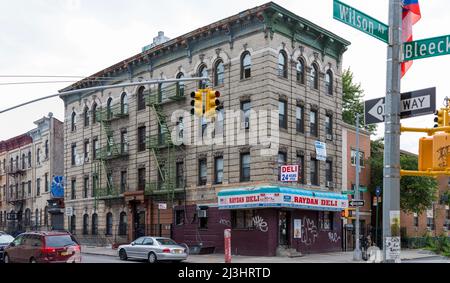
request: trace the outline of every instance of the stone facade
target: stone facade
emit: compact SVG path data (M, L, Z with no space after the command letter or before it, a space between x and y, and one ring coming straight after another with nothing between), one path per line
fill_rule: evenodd
M214 89L220 91L224 109L238 111L243 101L249 101L252 109L258 113L262 110L278 110L280 99L286 102L287 129L280 129L279 151L286 153L286 164L297 164L299 156L304 156L304 178L301 188L329 192L338 191L342 185L342 94L341 74L342 68L342 54L349 43L337 36L295 15L272 2L215 23L155 47L100 72L63 90L67 91L97 85L94 77L103 76L111 78L111 84L160 79L176 78L182 73L184 77L197 77L202 66L206 67ZM168 235L175 216L172 208L187 205L217 206L217 193L224 189L262 185L284 185L278 181L278 150L271 157L261 154L264 146L245 143L241 145L183 145L174 152L174 159L181 168L182 190L171 196L149 194L139 183L139 169L145 169L145 182L148 189L150 183L158 181L159 163L151 149L138 150L139 128L144 127L146 139L159 135L159 116L151 106L138 111L138 96L140 88L136 87L112 88L102 91L68 95L60 94L65 103L65 175L67 179L66 206L73 207L76 215L74 229L81 239L90 240L103 244L129 241L142 234L158 234L158 224L162 224L162 234ZM126 188L113 197L97 197L92 188L92 177L97 171L99 162L92 158L93 140L98 139L100 149L106 145L105 125L101 123L92 123L92 108L95 103L98 111L106 109L108 100L112 99L112 106L121 105L124 93L127 97L128 114L108 123L107 129L113 131L114 143L121 145L121 132L126 129L127 156L108 161L100 170L102 177L99 186L106 187L106 169L112 172L112 179L115 186L120 186L122 172L126 172ZM325 172L325 162L318 162L318 183L313 185L309 176L311 169L311 158L316 158L315 141L326 142L328 159L332 166L332 186L327 187ZM162 101L161 108L170 130L176 127L177 117L172 115L178 110L190 111L190 99L179 99L175 101L168 99ZM241 153L250 152L250 181L241 182ZM183 120L185 133L191 133L192 139L197 138L200 128L190 115ZM251 77L242 79L242 57L247 51L251 56ZM214 159L219 156L223 157L223 182L216 185ZM89 142L88 160L72 163L72 147L76 146L76 153L84 157L83 142ZM317 136L311 134L309 119L311 109L317 111L318 123ZM205 184L199 184L199 159L206 159L207 176ZM296 130L296 108L299 104L303 107L303 133ZM245 130L241 122L237 140L241 140L257 129L250 119L249 129ZM224 80L216 85L216 66L219 61L224 63ZM287 55L285 74L279 74L279 61L280 51ZM185 96L198 88L198 82L185 82L184 87ZM297 65L300 58L304 65L304 81L297 79ZM87 197L83 193L83 178L90 178ZM85 108L89 111L91 123L85 126L83 115ZM313 65L317 70L317 90L313 84L312 75ZM156 92L155 87L144 85L146 96ZM157 206L161 202L168 203L168 209L158 211ZM331 132L326 132L326 115L330 116ZM72 195L71 180L75 180L75 192ZM76 118L76 128L72 128L73 114ZM126 233L119 233L121 227L127 227ZM92 236L92 225L99 227ZM169 150L162 148L159 153L166 154ZM98 221L94 224L92 220L94 214ZM332 81L326 84L329 75Z

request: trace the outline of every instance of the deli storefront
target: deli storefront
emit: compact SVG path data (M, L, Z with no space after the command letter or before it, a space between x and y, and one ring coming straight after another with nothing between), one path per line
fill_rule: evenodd
M224 229L231 229L231 243L232 253L236 255L269 256L277 256L277 249L293 249L304 254L337 251L342 251L341 211L348 206L348 197L340 194L327 192L275 186L263 186L251 188L239 188L220 191L217 196L219 204L207 206L192 206L184 207L185 222L180 223L175 219L178 225L174 226L174 239L178 242L184 242L190 245L199 245L210 248L219 253L224 251Z

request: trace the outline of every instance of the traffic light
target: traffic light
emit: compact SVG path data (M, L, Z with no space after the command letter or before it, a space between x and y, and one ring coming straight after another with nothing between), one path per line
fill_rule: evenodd
M437 111L436 111L435 115L436 115L434 122L437 123L434 127L436 128L439 127L449 126L449 122L450 120L448 116L449 113L447 109L442 109Z
M441 171L450 168L450 133L437 133L430 137L424 137L419 140L419 152L418 165L419 171L425 171L429 170L434 171Z
M216 115L216 111L223 109L223 107L219 99L220 95L221 95L219 91L216 91L212 89L207 89L206 92L206 115L211 117Z
M198 116L202 116L204 113L203 106L203 102L202 91L200 90L196 91L193 91L191 94L191 99L192 97L191 104L191 115L197 114Z
M350 217L349 216L349 210L350 209L346 208L341 212L341 217L346 218Z

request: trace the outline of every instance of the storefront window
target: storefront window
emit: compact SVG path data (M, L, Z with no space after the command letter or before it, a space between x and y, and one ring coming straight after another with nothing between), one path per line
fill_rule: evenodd
M232 228L235 229L251 229L254 227L253 222L253 217L255 216L256 212L255 210L234 210L236 211L232 211Z
M324 212L319 212L319 214L320 226L321 230L333 230L333 213L328 211L322 211Z

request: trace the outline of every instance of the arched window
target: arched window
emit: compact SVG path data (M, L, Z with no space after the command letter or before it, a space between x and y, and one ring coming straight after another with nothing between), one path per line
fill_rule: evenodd
M178 82L177 85L177 95L180 96L184 96L184 92L185 88L184 82ZM177 79L181 79L184 78L184 74L181 72L179 73L178 73L176 77Z
M303 59L299 58L297 64L296 68L297 76L297 81L302 84L306 83L305 82L304 62Z
M94 125L97 121L97 103L94 103L92 107L92 122Z
M88 214L84 214L83 217L83 235L88 235L88 226L89 218Z
M249 52L247 51L243 53L241 57L241 79L251 78L251 56Z
M278 57L278 75L281 77L287 78L287 56L285 51L283 50L281 50Z
M75 131L76 129L76 113L74 112L72 112L71 117L71 131Z
M87 127L89 126L90 122L89 112L89 108L86 106L84 109L83 115L84 119L84 126Z
M109 98L107 101L107 117L108 121L110 118L111 120L113 116L112 107L112 98Z
M15 162L16 170L19 169L19 156L16 156Z
M119 229L119 234L120 236L124 236L127 235L127 216L125 212L121 212L120 214Z
M215 65L214 72L214 86L224 85L224 73L225 72L224 68L224 64L222 60L218 60Z
M73 234L76 234L76 216L74 215L72 215L70 219L71 224L70 228L70 232Z
M327 94L332 95L333 95L333 75L330 69L326 72L325 79L325 85Z
M126 92L122 93L121 100L121 113L122 115L127 114L128 114L128 97L126 93L124 93Z
M28 154L28 167L31 168L32 164L32 158L31 151L29 151Z
M46 206L44 210L44 226L47 227L48 227L49 224L48 219L48 213L49 215L48 210L48 206Z
M10 159L10 170L12 173L14 166L13 167L14 164L14 160L12 156Z
M40 162L40 148L38 148L36 152L36 162L39 166Z
M313 87L315 89L319 89L319 87L318 68L316 64L313 64L311 70L310 77L311 83L311 87Z
M98 235L98 216L95 212L92 216L92 217L91 234L94 235Z
M199 67L198 72L198 76L202 78L204 77L208 77L208 71L206 65L203 64ZM199 88L202 89L207 88L208 86L208 81L206 80L201 80L199 83Z
M106 219L106 235L112 235L112 230L114 229L112 228L113 222L113 216L111 212L109 212L108 214L107 212Z
M144 110L146 108L145 97L144 90L145 92L145 88L146 87L142 86L138 89L137 98L137 109L140 110Z
M22 169L25 169L26 167L26 156L24 152L22 155Z

